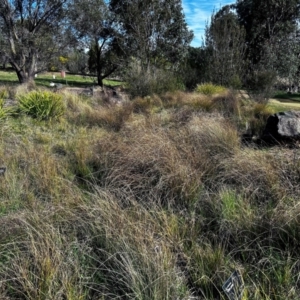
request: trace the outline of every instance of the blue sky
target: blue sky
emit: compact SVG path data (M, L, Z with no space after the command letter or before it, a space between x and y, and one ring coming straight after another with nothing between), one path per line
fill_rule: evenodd
M197 47L201 46L202 42L202 37L204 37L204 31L206 22L210 20L210 17L214 9L219 10L223 6L229 4L235 3L237 1L227 0L182 0L183 10L185 14L186 20L189 27L194 33L194 38L191 44L192 46Z

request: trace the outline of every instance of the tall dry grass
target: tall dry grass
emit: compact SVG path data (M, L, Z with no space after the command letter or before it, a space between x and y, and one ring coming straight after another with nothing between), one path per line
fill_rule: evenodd
M211 97L176 92L156 98L133 100L126 114L126 107L107 107L99 101L74 95L64 95L68 109L62 119L54 122L34 120L25 116L11 116L1 122L0 137L0 164L7 167L5 175L0 178L0 299L6 299L202 299L227 299L221 286L234 270L241 270L245 283L244 299L298 299L299 291L299 162L298 149L248 147L240 143L240 133L233 116L244 113L244 109L238 110L224 108L223 97L220 105ZM117 118L120 108L121 122Z

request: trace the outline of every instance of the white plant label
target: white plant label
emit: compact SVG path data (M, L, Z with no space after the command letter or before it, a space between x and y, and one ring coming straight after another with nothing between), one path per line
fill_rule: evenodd
M237 270L232 273L232 274L222 287L224 291L230 300L241 300L243 295L244 287L244 283L241 275L239 271Z

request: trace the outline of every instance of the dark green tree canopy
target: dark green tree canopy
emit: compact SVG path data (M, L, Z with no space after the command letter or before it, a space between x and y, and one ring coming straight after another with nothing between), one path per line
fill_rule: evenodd
M193 36L192 32L188 30L182 10L181 0L112 0L110 4L110 8L119 18L122 31L127 40L125 44L127 52L139 59L144 67L151 65L161 66L170 63L174 66L181 61L186 54L188 46Z
M294 31L300 16L300 2L297 0L267 0L263 1L259 0L238 0L232 7L236 9L239 22L245 29L246 33L246 40L249 58L254 64L258 63L263 56L264 48L269 41L282 38Z
M231 85L233 81L238 82L243 76L244 63L243 62L245 50L245 29L239 24L238 17L232 7L228 6L225 6L212 15L210 24L206 29L205 42L208 52L209 63L207 67L207 71L210 81L224 85Z
M282 78L296 84L299 77L300 53L299 25L300 9L300 0L236 0L238 1L234 4L223 7L212 15L210 24L206 29L205 49L209 59L207 66L207 74L206 79L221 84L230 85L231 77L235 83L239 77L248 88L253 89L260 83L265 82L264 87L268 92L278 78Z

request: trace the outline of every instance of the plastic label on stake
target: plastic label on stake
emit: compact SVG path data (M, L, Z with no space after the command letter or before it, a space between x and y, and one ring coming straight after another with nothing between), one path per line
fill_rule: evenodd
M238 270L237 270L232 273L232 274L222 287L224 291L230 300L241 300L243 295L244 287L244 283L242 277L242 276Z

